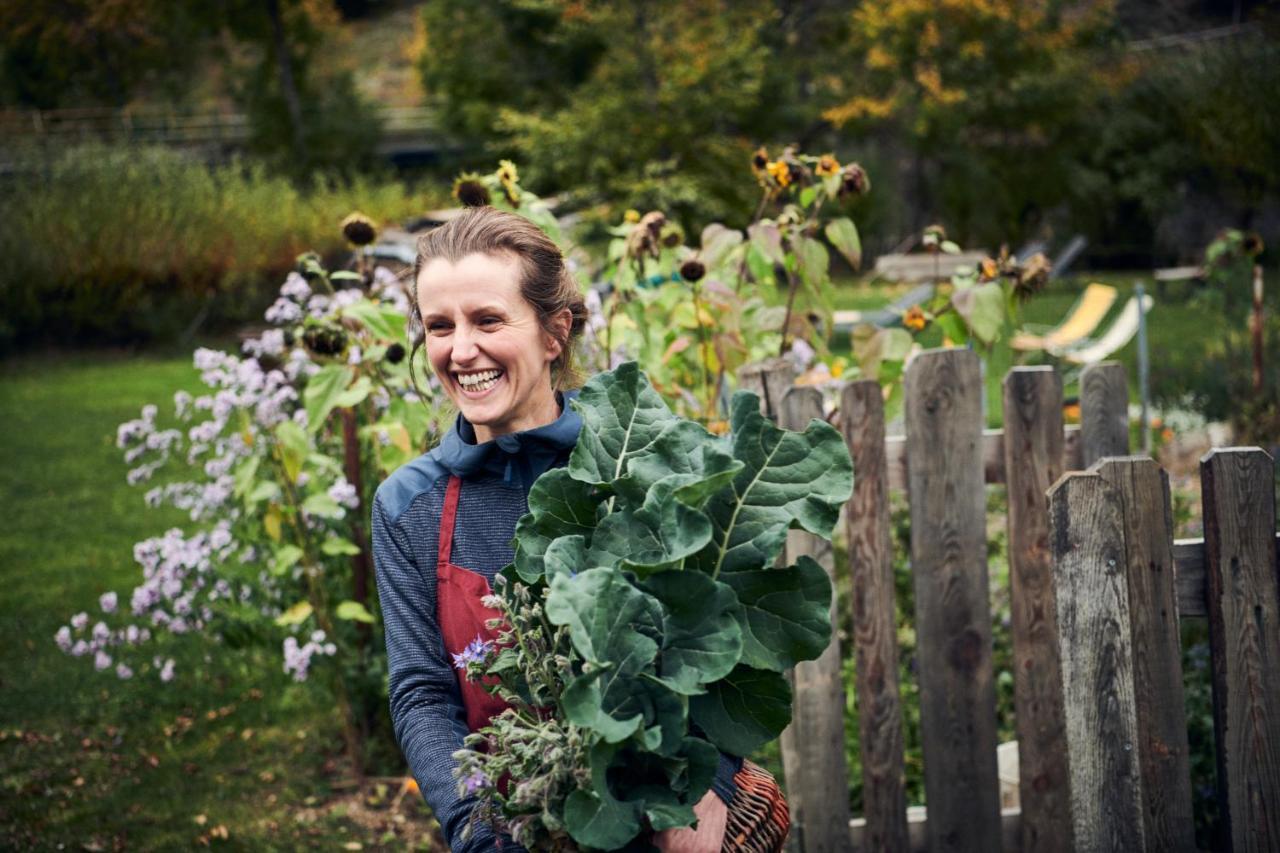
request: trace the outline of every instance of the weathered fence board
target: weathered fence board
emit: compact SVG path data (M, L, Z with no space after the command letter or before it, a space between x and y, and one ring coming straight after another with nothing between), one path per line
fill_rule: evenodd
M1004 381L1004 472L1008 485L1008 550L1010 569L1012 641L1014 645L1016 722L1018 736L1022 850L1072 851L1070 804L1065 761L1066 741L1052 568L1048 543L1049 529L1046 491L1063 474L1062 380L1053 367L1021 367L1009 372Z
M844 692L841 679L840 643L833 629L832 640L818 660L798 663L792 674L794 700L792 721L782 736L782 750L792 821L789 843L806 853L835 853L848 848L850 811L846 781L848 774L844 746ZM780 398L779 425L787 429L803 430L813 418L822 418L822 395L813 387L792 387ZM828 540L803 531L792 531L787 534L786 556L789 563L807 554L826 569L834 587L835 577L833 548ZM832 624L837 626L836 598L833 594L831 609Z
M1004 433L1003 429L988 429L983 431L982 448L984 479L987 484L1006 483L1004 448L1003 450ZM889 488L904 491L907 487L907 469L906 440L904 436L893 436L886 439L886 450ZM1071 425L1063 429L1064 459L1067 470L1082 470L1086 467L1083 463L1081 435L1081 426Z
M1181 663L1181 637L1173 574L1172 513L1168 475L1149 457L1107 457L1093 467L1115 490L1122 504L1132 646L1134 650L1133 673L1139 736L1139 764L1142 776L1144 831L1149 849L1165 851L1192 851L1196 850L1191 791L1189 753Z
M761 399L761 411L772 420L777 421L783 396L793 384L796 376L795 369L791 361L783 358L774 358L747 365L740 370L738 376L740 389L754 392Z
M842 429L854 463L854 492L845 510L852 595L852 629L856 666L855 695L858 709L863 779L863 815L865 820L858 845L860 849L898 853L906 853L908 846L904 781L904 749L902 713L898 679L898 653L883 402L880 385L873 379L846 384L841 395Z
M1259 851L1280 849L1280 594L1276 579L1274 464L1270 456L1258 449L1234 448L1210 451L1201 461L1202 496L1204 501L1207 590L1218 767L1219 802L1226 835L1234 851Z
M1082 444L1082 465L1086 468L1105 456L1121 456L1129 454L1128 399L1127 376L1123 366L1115 362L1103 362L1084 368L1080 378L1080 397Z
M1182 618L1207 616L1206 602L1207 598L1207 579L1205 561L1205 547L1203 538L1175 540L1173 546L1179 615ZM1280 533L1274 537L1278 560L1280 558Z
M981 373L977 354L967 349L929 350L912 360L905 378L906 422L910 513L912 522L911 558L916 600L917 654L920 675L922 743L931 850L986 851L1000 849L1000 812L997 783L995 709L987 571L982 449Z
M1050 491L1050 523L1064 697L1074 843L1080 851L1131 851L1144 849L1140 775L1138 770L1136 705L1134 696L1122 508L1117 493L1096 473L1075 473L1064 476Z

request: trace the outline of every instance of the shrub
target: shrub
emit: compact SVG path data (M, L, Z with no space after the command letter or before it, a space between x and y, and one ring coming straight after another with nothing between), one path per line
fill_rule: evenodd
M421 206L402 185L365 179L340 182L320 177L304 190L256 165L237 162L211 168L168 149L86 145L54 153L20 152L0 209L5 224L0 243L6 263L0 273L0 351L31 342L131 342L175 336L205 307L214 322L242 322L258 315L299 252L311 247L330 255L345 248L335 226L356 204L378 221L401 219Z

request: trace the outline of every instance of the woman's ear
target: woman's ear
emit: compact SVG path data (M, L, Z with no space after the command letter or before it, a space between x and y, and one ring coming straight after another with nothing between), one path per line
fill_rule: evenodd
M548 341L547 352L549 361L553 361L563 353L564 345L560 342L568 340L572 324L572 313L567 307L551 318L549 325L555 334L548 334Z

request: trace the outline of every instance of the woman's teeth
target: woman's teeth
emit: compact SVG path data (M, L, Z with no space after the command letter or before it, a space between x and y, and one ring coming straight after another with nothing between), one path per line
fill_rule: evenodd
M503 373L498 370L490 370L467 374L457 374L457 378L460 385L469 390L478 391L485 391L492 387Z

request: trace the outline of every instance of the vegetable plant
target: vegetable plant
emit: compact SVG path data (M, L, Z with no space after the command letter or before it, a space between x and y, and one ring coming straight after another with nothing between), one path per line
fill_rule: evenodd
M573 403L583 420L582 433L566 467L549 470L531 488L528 513L517 525L514 563L503 572L488 603L504 614L496 644L476 643L455 662L470 678L481 679L512 705L457 752L460 791L480 798L477 814L491 818L528 848L615 850L643 844L646 832L691 825L694 806L710 787L720 752L745 756L778 736L790 720L791 698L786 669L817 656L829 645L831 586L824 569L807 556L789 566L776 566L790 528L828 537L852 488L852 463L836 429L815 418L802 433L781 429L761 414L756 396L740 391L731 400L728 435L720 436L673 414L634 362L593 378Z

